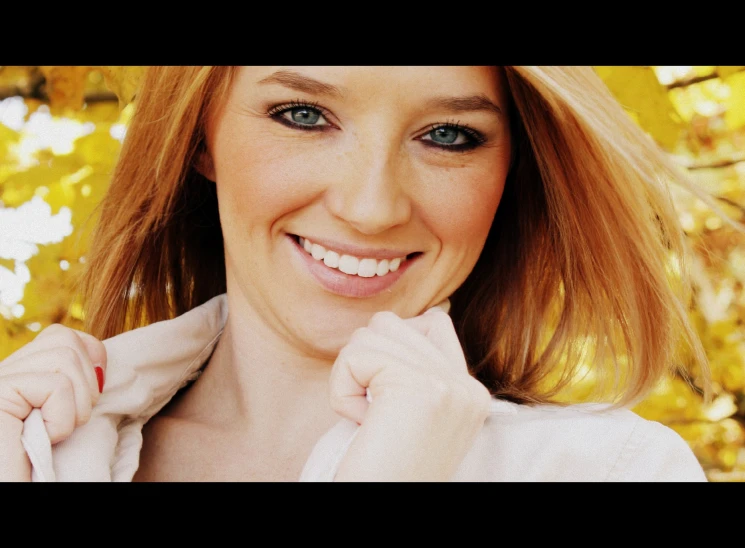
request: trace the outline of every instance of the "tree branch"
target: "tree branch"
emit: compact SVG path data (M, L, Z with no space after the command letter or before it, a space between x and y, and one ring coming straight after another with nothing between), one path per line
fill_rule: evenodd
M0 100L16 96L32 99L43 99L43 93L42 91L45 79L40 70L36 69L29 72L28 77L28 81L23 85L9 85L4 87L0 87Z
M745 157L740 158L734 158L726 159L714 162L707 164L694 164L685 167L689 170L711 169L727 167L735 165L739 163L745 162Z
M732 207L739 211L742 219L745 219L745 206L742 205L728 198L721 196L715 196L716 199L727 204Z
M673 89L685 87L720 77L716 71L711 74L700 76L696 76L676 81L669 84L665 86L668 91ZM743 72L742 68L734 73Z
M678 88L685 87L709 80L714 79L720 76L715 72L708 75L700 76L696 76L676 81L670 84L666 85L667 90L670 90Z
M49 104L49 98L45 92L38 88L27 89L16 86L7 86L5 87L0 87L0 100L18 96L27 99L34 99ZM84 103L118 102L118 98L114 92L98 91L84 95Z

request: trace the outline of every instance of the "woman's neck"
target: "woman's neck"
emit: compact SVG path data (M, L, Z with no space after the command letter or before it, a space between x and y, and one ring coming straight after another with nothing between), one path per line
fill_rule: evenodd
M198 380L176 401L165 411L168 415L227 430L237 430L258 439L274 439L278 437L308 435L316 439L341 418L329 407L328 382L333 361L308 355L290 344L264 321L241 296L228 293L229 313L224 330L209 361Z

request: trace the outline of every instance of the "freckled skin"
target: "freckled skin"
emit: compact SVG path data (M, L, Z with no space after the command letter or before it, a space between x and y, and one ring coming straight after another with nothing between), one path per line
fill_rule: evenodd
M454 113L425 104L434 96L484 95L507 112L503 76L493 67L246 67L240 70L226 103L212 116L208 129L209 177L216 181L225 245L229 291L236 290L269 328L304 353L332 358L347 341L353 330L366 324L375 312L388 309L405 318L417 315L450 295L467 277L480 254L502 194L511 152L507 117L480 111ZM287 234L324 238L366 247L405 249L424 253L390 290L366 299L333 295L300 270L287 239ZM422 137L434 123L466 124L486 137L485 145L460 154L424 145ZM322 107L333 129L325 131L305 131L285 126L265 114L271 107L301 100ZM310 94L277 84L258 83L281 68L294 71L342 89L343 97Z

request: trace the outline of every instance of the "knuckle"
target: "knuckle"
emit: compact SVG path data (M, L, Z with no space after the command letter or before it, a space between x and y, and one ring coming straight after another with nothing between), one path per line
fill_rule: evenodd
M62 345L78 348L81 346L81 342L74 330L62 324L56 323L50 325L41 332L39 336L44 333L46 333L48 337L54 337Z
M76 419L75 427L81 426L85 424L90 420L92 411L92 406L86 405L83 409L79 410L76 415Z
M334 382L333 381L336 375L338 375L338 371L343 365L346 358L347 350L349 342L338 352L331 370L330 375L330 382Z
M41 331L37 337L37 338L42 337L48 338L49 337L67 337L70 329L62 324L58 323L53 323L48 326Z
M336 394L332 392L329 398L329 404L331 408L334 412L339 413L343 410L342 399Z
M39 335L40 336L43 334L49 334L56 333L65 329L66 329L65 326L59 323L52 323L42 330Z
M50 441L54 444L58 442L68 438L73 432L76 427L75 421L71 420L66 420L53 423L53 431L49 433L50 435Z
M59 357L60 363L70 364L77 367L82 365L81 359L79 353L72 347L64 345L57 348L57 353Z
M70 402L74 402L74 388L72 379L68 376L61 372L52 372L52 381L58 390L63 393Z
M347 406L347 400L342 396L338 390L332 388L329 394L328 401L331 408L336 414L344 415L344 412Z

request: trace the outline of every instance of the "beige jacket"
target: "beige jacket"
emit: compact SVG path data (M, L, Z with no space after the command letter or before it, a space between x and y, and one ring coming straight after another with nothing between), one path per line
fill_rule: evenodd
M32 481L131 481L138 467L143 427L184 385L196 378L220 336L228 314L226 294L222 294L176 318L123 333L104 341L108 355L105 389L88 423L76 429L68 439L51 447L39 410L34 410L24 423L23 442L32 464ZM706 481L706 476L687 443L675 432L662 424L646 420L628 410L608 410L605 405L587 404L563 407L547 405L525 406L495 399L484 427L457 472L453 481ZM331 481L357 429L356 422L341 420L317 441L298 481Z

